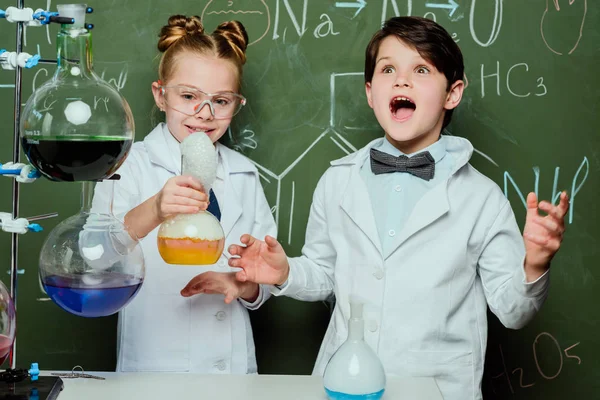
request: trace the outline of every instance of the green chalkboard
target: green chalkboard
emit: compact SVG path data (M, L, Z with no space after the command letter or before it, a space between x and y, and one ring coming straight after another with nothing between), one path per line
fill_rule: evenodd
M491 314L484 390L487 399L590 399L600 392L600 317L595 306L600 300L598 208L595 195L600 184L599 83L596 65L600 60L600 12L592 0L487 1L467 0L452 1L372 0L364 1L258 0L133 0L95 4L92 16L96 71L116 86L128 100L135 116L137 140L141 140L158 120L150 90L157 68L156 34L171 13L202 15L209 31L224 19L240 19L247 27L251 41L243 89L250 102L234 122L227 143L257 162L279 229L279 238L291 256L301 253L312 192L330 160L344 156L382 134L366 102L363 79L364 47L383 20L394 15L418 15L435 19L450 31L464 52L468 84L463 101L456 112L448 132L471 139L477 151L471 163L503 188L521 222L525 217L524 196L533 189L544 199L554 198L563 188L573 197L565 241L553 264L551 291L545 306L527 327L519 331L505 330ZM29 216L58 210L60 217L43 222L45 232L20 237L19 313L17 359L21 367L38 360L43 368L69 368L80 363L86 370L115 368L115 318L84 319L68 315L46 299L37 279L37 256L46 234L61 220L79 211L79 185L42 180L21 187L21 216ZM260 373L310 373L331 310L327 303L302 303L287 299L273 299L252 316ZM13 73L0 70L0 163L12 158ZM28 28L26 51L53 59L57 26L50 26L48 36L45 28ZM24 72L23 90L26 99L53 71L47 64ZM14 47L15 26L0 19L0 48ZM0 179L0 211L10 211L10 179ZM9 268L10 235L0 232L0 261ZM27 1L28 8L45 7L46 0Z

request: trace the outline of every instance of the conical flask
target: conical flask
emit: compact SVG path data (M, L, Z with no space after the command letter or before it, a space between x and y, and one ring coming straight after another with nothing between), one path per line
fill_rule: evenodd
M217 218L207 211L201 211L194 214L181 214L170 217L159 226L157 243L159 252L164 261L170 264L187 265L210 265L216 263L222 254L224 246L224 232ZM207 194L209 193L216 177L217 155L214 145L208 136L203 132L196 132L186 137L180 145L182 156L182 174L196 177L202 184Z
M9 292L4 284L0 280L0 365L8 358L15 338L16 324L16 318L14 304Z
M99 317L114 314L127 305L137 294L143 282L145 274L145 263L140 243L112 213L111 207L103 211L104 206L95 206L92 211L92 204L112 204L112 182L102 182L111 188L108 199L94 199L94 182L82 182L82 207L80 213L63 221L50 232L41 249L39 261L39 276L45 290L49 297L59 306L70 313L84 317Z
M22 147L29 161L47 178L56 181L92 181L104 179L112 175L122 163L131 147L134 136L134 122L129 105L116 89L100 78L93 70L91 33L84 28L86 4L67 4L58 6L60 16L75 18L75 24L61 26L57 39L57 68L52 78L37 89L28 100L23 110L20 131Z
M324 386L329 400L379 400L383 395L386 383L386 376L381 362L373 350L364 340L364 322L362 314L363 304L355 300L350 300L351 316L348 323L348 338L331 358L324 372Z

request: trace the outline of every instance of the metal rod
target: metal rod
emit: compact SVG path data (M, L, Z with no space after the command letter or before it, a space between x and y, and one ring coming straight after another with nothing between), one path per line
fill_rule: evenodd
M26 217L27 220L31 222L31 221L42 220L50 218L57 217L58 215L57 211L52 213L50 213L34 216L30 217Z
M21 94L22 82L22 70L18 65L15 69L15 82L14 113L15 121L14 126L13 149L13 159L16 164L20 159L20 135L19 131L20 125L22 93ZM10 293L15 309L17 308L17 292L18 248L18 233L12 233L11 238L11 260L10 277L11 281L10 288ZM18 218L19 212L19 182L13 178L12 191L12 215L13 219ZM23 44L23 22L17 22L16 31L16 47L15 52L18 54L22 52ZM15 336L11 350L9 362L12 369L16 368L16 349L17 341ZM24 0L17 0L17 8L24 9Z

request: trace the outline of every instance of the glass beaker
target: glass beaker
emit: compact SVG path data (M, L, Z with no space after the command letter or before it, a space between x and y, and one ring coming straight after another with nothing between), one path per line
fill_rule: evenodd
M360 399L376 400L381 399L385 390L386 378L382 364L377 355L365 341L364 336L363 304L356 300L350 300L351 314L348 324L348 338L334 354L325 369L323 380L326 393L330 400Z
M5 285L0 280L0 364L2 364L9 356L15 338L16 324L16 318L13 300L12 299Z
M97 181L111 176L123 162L131 147L134 136L134 122L129 105L116 89L100 78L93 70L91 33L84 28L86 4L67 4L58 6L60 16L75 18L75 23L62 25L57 38L57 68L52 78L34 91L24 107L20 127L20 133L23 150L31 164L50 180L59 181Z
M166 263L184 265L210 265L216 263L223 252L225 239L223 230L217 218L207 211L201 211L194 214L180 214L170 217L160 225L157 239L158 249L161 256ZM214 145L208 136L203 132L196 132L186 137L180 145L182 156L182 175L190 175L196 177L202 184L208 195L216 176L217 155Z
M98 317L114 314L127 305L137 294L143 282L145 274L145 265L141 245L120 221L112 215L112 182L101 183L110 186L109 194L105 193L103 199L93 199L95 182L82 182L82 207L80 213L69 218L59 224L50 232L43 245L40 253L39 268L40 279L47 294L60 307L73 314L84 317ZM107 209L102 204L109 204L108 212L95 212ZM101 206L95 206L92 211L92 201Z

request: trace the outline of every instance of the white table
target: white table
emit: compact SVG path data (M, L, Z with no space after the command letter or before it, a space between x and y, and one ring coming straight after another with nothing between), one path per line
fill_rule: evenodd
M163 373L138 373L88 372L106 378L106 381L86 378L64 379L64 388L57 400L118 400L122 399L133 400L183 399L216 400L327 400L321 377L302 375L214 375ZM438 388L433 378L409 378L389 377L383 400L443 400ZM41 375L50 375L48 371Z

